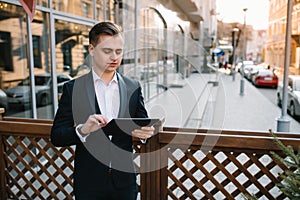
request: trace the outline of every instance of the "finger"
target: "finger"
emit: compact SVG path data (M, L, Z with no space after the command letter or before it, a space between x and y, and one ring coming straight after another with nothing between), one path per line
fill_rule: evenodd
M107 124L109 120L104 116L102 115L97 115L95 114L94 116L97 121L99 125L103 125Z
M141 130L144 131L153 131L156 129L152 126L150 127L144 126L146 127L141 127Z
M148 134L152 135L154 133L154 129L150 128L144 128L140 129L135 130L141 133Z
M141 131L139 130L136 130L132 131L132 136L142 139L144 139L144 137Z
M137 137L142 139L146 139L152 137L153 135L153 131L144 131L137 129L133 131L132 132L132 136Z

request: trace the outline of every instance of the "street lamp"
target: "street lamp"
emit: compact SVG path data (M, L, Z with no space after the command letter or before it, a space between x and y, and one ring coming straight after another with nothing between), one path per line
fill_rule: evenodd
M240 95L243 96L244 94L244 62L246 58L246 34L247 36L246 31L246 11L249 9L245 8L243 9L244 13L244 25L243 29L244 33L243 44L243 52L242 67L241 65L242 69L241 72L242 72L241 76L240 85Z
M285 53L284 72L283 83L283 87L282 104L281 115L277 120L277 131L280 132L289 132L290 125L290 121L287 116L287 101L288 93L287 95L288 78L290 62L290 58L291 36L291 24L292 16L293 0L288 0L287 13L286 33L285 42Z
M232 57L232 64L231 62L232 66L231 67L232 81L235 81L235 63L236 65L235 60L236 60L235 58L235 54L237 53L235 53L238 41L238 38L236 41L235 37L235 33L240 31L239 30L236 26L234 29L233 27L232 34L232 44L233 48Z

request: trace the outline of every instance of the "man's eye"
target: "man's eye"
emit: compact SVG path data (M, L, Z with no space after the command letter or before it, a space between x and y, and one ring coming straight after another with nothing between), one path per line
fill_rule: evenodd
M102 50L105 51L103 52L107 54L111 53L111 50L107 49Z
M117 49L116 54L120 55L118 54L122 54L122 50L118 50Z

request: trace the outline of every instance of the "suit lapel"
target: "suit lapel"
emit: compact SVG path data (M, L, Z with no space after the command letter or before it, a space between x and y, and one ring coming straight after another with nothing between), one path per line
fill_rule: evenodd
M120 100L120 105L118 117L120 118L125 116L126 107L127 101L127 87L122 77L118 72L117 75L119 88Z
M94 113L91 114L97 113L100 114L100 110L97 100L96 96L95 91L93 80L92 70L91 69L90 73L87 74L86 79L86 85L85 83L86 87L85 89L87 92L87 96L89 103L89 104L94 112Z

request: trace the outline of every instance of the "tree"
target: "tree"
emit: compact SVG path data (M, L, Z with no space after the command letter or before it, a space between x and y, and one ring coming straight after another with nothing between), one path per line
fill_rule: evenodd
M299 200L300 198L300 145L298 148L298 152L294 152L293 148L290 146L286 146L278 139L271 129L270 132L274 138L274 140L278 147L281 149L285 156L280 156L276 153L272 151L271 150L271 155L277 160L288 168L289 169L285 171L279 176L283 179L282 180L281 182L277 183L277 185L280 189L289 199L294 200Z

